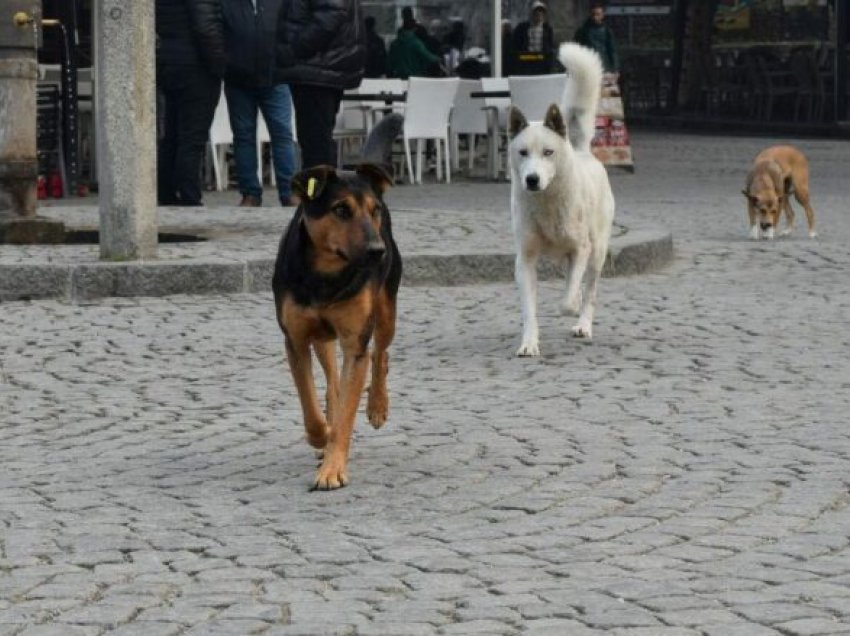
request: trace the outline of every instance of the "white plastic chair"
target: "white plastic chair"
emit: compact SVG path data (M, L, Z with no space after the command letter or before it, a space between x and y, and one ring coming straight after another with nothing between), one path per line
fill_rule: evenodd
M551 74L549 75L525 76L512 76L508 77L511 104L520 109L528 121L542 121L549 107L553 103L561 107L566 86L567 74Z
M472 171L476 152L476 140L478 135L488 135L488 129L487 115L483 107L483 101L479 98L471 98L470 93L482 90L481 81L461 79L459 84L451 114L450 126L452 143L453 163L455 170L459 170L459 135L464 134L468 136L468 169Z
M483 99L483 105L487 116L489 133L488 139L490 144L489 157L490 161L489 168L493 179L498 179L500 171L504 168L507 174L506 162L503 158L502 148L506 145L507 111L511 103L510 97L488 97ZM482 78L481 83L483 92L510 91L508 79L504 77L497 78Z
M222 90L209 132L209 136L214 176L217 191L222 191L226 189L228 182L228 170L226 158L226 148L233 144L233 135L230 124L226 98Z
M450 183L451 172L449 138L449 123L450 115L459 83L459 78L436 79L416 77L411 77L408 82L407 98L405 104L403 135L406 161L411 183L422 183L423 141L429 139L435 140L437 160L436 167L438 181L442 178L441 142L445 151L446 182ZM417 139L417 167L414 180L413 166L411 159L410 140Z

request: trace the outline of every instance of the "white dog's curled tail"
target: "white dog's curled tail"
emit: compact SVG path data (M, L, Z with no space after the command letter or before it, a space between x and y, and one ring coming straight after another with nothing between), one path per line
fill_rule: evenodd
M595 132L595 120L601 91L603 68L599 55L591 49L576 43L561 43L558 55L559 61L566 69L568 76L565 92L563 110L569 127L575 130L573 138L576 150L590 152L590 144Z

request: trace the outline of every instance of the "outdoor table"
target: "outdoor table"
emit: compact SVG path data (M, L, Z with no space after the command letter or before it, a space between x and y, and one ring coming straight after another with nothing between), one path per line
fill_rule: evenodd
M380 93L344 93L342 97L342 101L382 101L388 104L406 100L407 93L396 93L382 92Z

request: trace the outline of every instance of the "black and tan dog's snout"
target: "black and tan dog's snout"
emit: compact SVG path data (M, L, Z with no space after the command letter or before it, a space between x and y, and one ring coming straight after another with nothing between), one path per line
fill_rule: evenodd
M364 257L368 260L380 260L386 252L386 246L384 242L381 238L378 232L376 232L371 222L367 221L363 223L364 249Z

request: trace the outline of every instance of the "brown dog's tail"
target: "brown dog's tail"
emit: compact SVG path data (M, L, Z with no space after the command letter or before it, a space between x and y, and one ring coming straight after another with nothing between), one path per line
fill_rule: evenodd
M394 141L402 132L404 117L396 112L382 118L380 122L372 129L363 147L361 163L379 164L390 167L392 166L392 146Z

